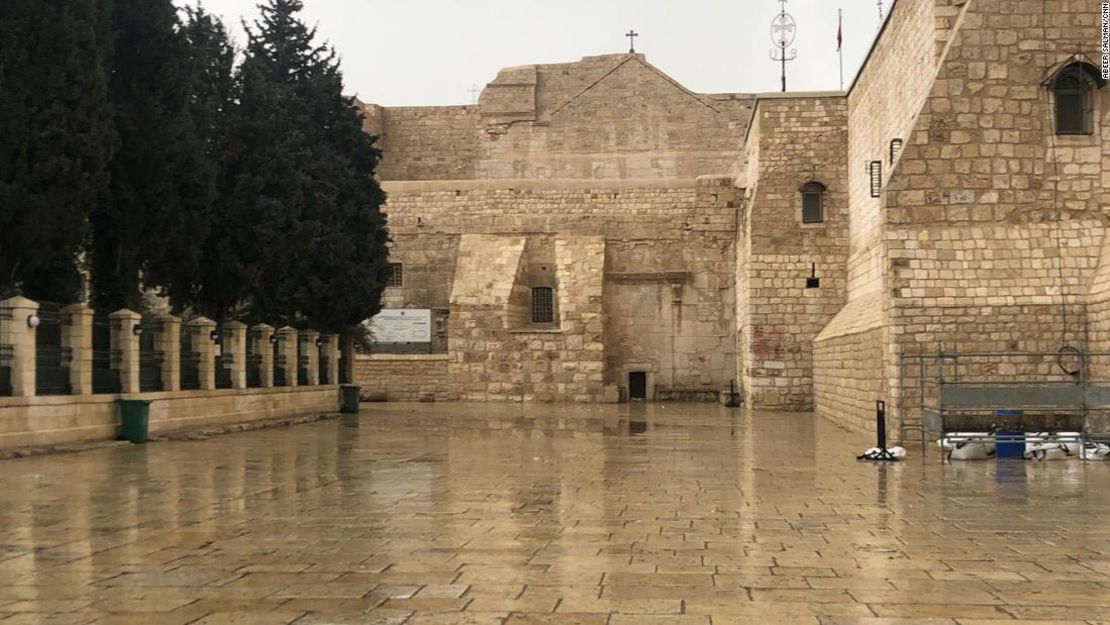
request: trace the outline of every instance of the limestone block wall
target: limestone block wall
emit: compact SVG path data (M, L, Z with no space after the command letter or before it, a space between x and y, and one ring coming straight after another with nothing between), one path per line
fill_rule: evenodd
M737 265L741 270L736 279L739 291L738 330L742 347L740 374L747 403L754 407L806 410L813 408L813 365L812 340L846 302L846 262L848 251L848 190L845 184L847 177L847 103L841 94L768 97L758 102L752 134L748 138L747 163L742 166L749 186ZM824 222L803 225L801 187L811 182L822 183L827 189L824 198ZM806 288L808 277L820 278L817 288Z
M604 237L596 236L557 236L554 241L558 291L559 327L516 327L511 304L514 285L527 274L519 270L525 258L525 237L465 234L461 239L455 282L451 298L452 312L449 322L449 353L448 374L453 395L467 401L549 401L600 402L604 397L604 312L602 297L605 257Z
M879 293L855 299L844 308L850 314L839 316L814 340L814 392L816 409L819 415L849 429L864 432L874 431L875 401L883 398L883 377L875 374L883 368L882 329L872 317L881 317L882 309ZM896 418L893 410L888 410L888 431L895 432L894 425Z
M453 399L448 382L448 354L372 354L357 356L354 365L354 375L353 384L360 386L363 398L384 399L388 401L447 401Z
M505 68L483 91L477 105L445 107L382 107L364 103L367 131L381 136L379 143L384 155L378 173L382 180L551 179L680 179L727 172L734 161L751 113L753 97L746 94L695 95L634 53L590 57L571 63Z
M887 375L892 385L899 377L914 385L913 372L898 372L896 353L938 343L962 351L987 348L1013 350L1054 351L1065 344L1084 345L1087 297L1095 278L1105 234L1106 205L1102 189L1110 168L1104 133L1110 113L1101 93L1096 98L1094 135L1055 135L1053 95L1041 82L1077 51L1097 59L1100 21L1098 6L1061 0L1021 3L981 0L966 4L937 73L937 79L907 140L906 148L884 192L887 229L884 245L889 249ZM890 397L897 398L903 389L893 388Z
M474 177L478 154L479 124L480 117L476 106L414 107L379 107L372 105L362 105L367 118L365 126L367 132L380 136L376 146L384 152L377 173L381 180L467 179Z
M339 387L332 385L306 387L143 393L141 398L151 400L149 429L154 433L205 426L246 422L306 414L336 412L339 407ZM116 438L119 428L118 401L121 395L100 395L0 398L0 448L64 444Z

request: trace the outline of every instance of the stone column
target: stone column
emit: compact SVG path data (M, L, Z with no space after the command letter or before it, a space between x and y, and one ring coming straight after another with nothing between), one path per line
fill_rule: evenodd
M238 321L225 322L222 328L222 335L223 353L226 358L230 357L231 363L231 388L236 389L245 389L247 385L247 325Z
M71 395L92 395L92 327L94 311L83 304L74 304L61 309L61 313L69 319L62 325L62 347L71 351L70 375Z
M306 381L308 386L314 386L319 385L319 346L316 344L320 337L319 332L312 330L307 330L300 333L299 338L301 345L301 352L306 355L307 365L306 363L307 372Z
M297 372L297 330L292 327L286 326L277 330L279 345L279 353L285 357L284 371L287 387L294 387L298 385Z
M260 386L264 388L273 388L273 347L270 338L274 336L274 328L266 324L259 324L252 327L250 331L254 334L254 356L259 356Z
M5 335L0 339L12 348L11 377L12 395L16 397L34 396L36 392L36 341L37 313L39 305L35 302L20 296L17 296L0 302L0 308L9 318L7 322Z
M118 358L117 365L120 379L121 393L126 394L140 393L140 351L139 338L133 329L141 323L141 315L131 310L122 309L109 315L111 339L110 343L113 354Z
M325 342L324 347L324 352L327 356L328 360L328 370L327 368L328 383L332 385L338 384L339 360L339 336L332 334L322 338Z
M215 344L211 336L217 326L216 322L204 317L198 317L187 324L193 338L193 348L198 356L198 377L200 390L215 390Z
M180 391L180 355L181 343L180 339L181 327L181 321L179 317L165 314L157 317L161 325L160 329L154 340L154 349L163 353L162 376L163 391Z

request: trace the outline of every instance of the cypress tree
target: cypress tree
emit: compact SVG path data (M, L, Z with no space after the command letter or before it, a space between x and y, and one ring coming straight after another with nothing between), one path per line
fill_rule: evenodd
M300 21L301 0L269 0L259 7L263 15L251 31L246 58L241 69L242 100L236 117L239 161L231 168L235 181L234 202L251 226L240 248L248 259L253 317L311 326L324 331L341 331L377 313L388 267L386 221L380 209L386 198L373 174L380 156L373 139L362 131L363 116L352 98L344 97L342 75L333 49L315 44L315 32Z
M107 32L110 55L109 93L118 143L110 168L109 188L93 212L92 267L94 304L101 309L139 308L141 286L158 287L172 299L189 300L201 259L200 242L204 235L207 208L213 194L214 170L206 155L187 107L190 84L184 36L178 30L177 14L171 0L101 0L111 18Z
M231 121L238 95L238 86L235 76L235 49L222 22L199 6L186 8L182 31L186 42L189 89L188 110L214 176L213 192L206 206L198 208L204 213L206 235L201 246L202 257L194 290L178 304L188 305L196 312L217 320L222 320L233 315L247 293L234 237L235 229L250 226L237 220L229 201L230 180L226 173L233 146L230 133Z
M97 4L95 0L4 0L0 13L0 160L0 297L18 290L30 298L69 302L79 300L82 294L82 276L79 258L88 232L87 221L96 199L106 183L106 165L111 151L111 125L102 52L98 44Z

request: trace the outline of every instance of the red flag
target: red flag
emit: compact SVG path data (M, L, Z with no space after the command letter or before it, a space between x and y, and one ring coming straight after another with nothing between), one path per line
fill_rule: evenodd
M843 42L843 32L842 15L840 15L840 20L838 25L837 40L837 52L841 51Z

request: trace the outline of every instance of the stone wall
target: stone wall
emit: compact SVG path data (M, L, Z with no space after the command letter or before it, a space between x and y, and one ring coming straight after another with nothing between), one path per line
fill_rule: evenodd
M391 260L404 263L405 285L385 292L390 307L447 308L460 274L459 241L466 233L496 235L485 258L479 255L473 269L489 281L493 273L507 280L523 270L525 277L516 281L518 298L527 296L519 288L538 279L555 266L555 238L573 236L600 237L605 241L605 268L603 294L605 320L605 385L626 386L629 371L648 371L660 397L712 398L735 377L733 242L739 198L728 178L706 178L696 181L460 181L385 183L390 195L388 207L394 240ZM521 239L520 258L515 266L491 264L495 248L516 235ZM507 305L513 305L513 287L506 283L502 295ZM559 298L573 293L554 276ZM515 315L523 316L519 298ZM541 346L551 341L538 338Z
M365 126L369 133L380 136L377 145L384 154L376 174L383 180L467 179L474 177L479 145L479 116L475 106L419 107L380 107L373 105L362 105L367 118Z
M702 174L725 174L733 162L751 114L752 96L744 94L703 95L693 93L648 63L642 55L621 54L587 57L575 63L524 66L505 69L484 89L477 105L446 107L381 107L365 103L367 132L382 135L378 145L385 152L378 174L384 180L539 179L691 179Z
M737 286L742 293L738 318L741 341L741 373L746 401L753 407L805 410L813 409L813 373L812 340L845 303L848 214L847 165L844 158L847 148L847 106L842 94L769 96L758 101L742 176L749 188L739 252ZM813 181L825 185L823 223L803 224L800 187ZM807 288L807 278L816 276L821 281L817 288Z
M395 401L447 401L455 398L450 393L448 382L448 354L416 354L410 355L374 354L357 356L355 361L353 384L360 386L363 399Z
M337 412L339 407L339 386L320 386L287 388L143 393L140 398L151 401L149 431L155 433L206 426L248 422L306 414ZM105 394L101 395L0 398L0 448L55 445L116 438L119 430L118 402L120 395Z

